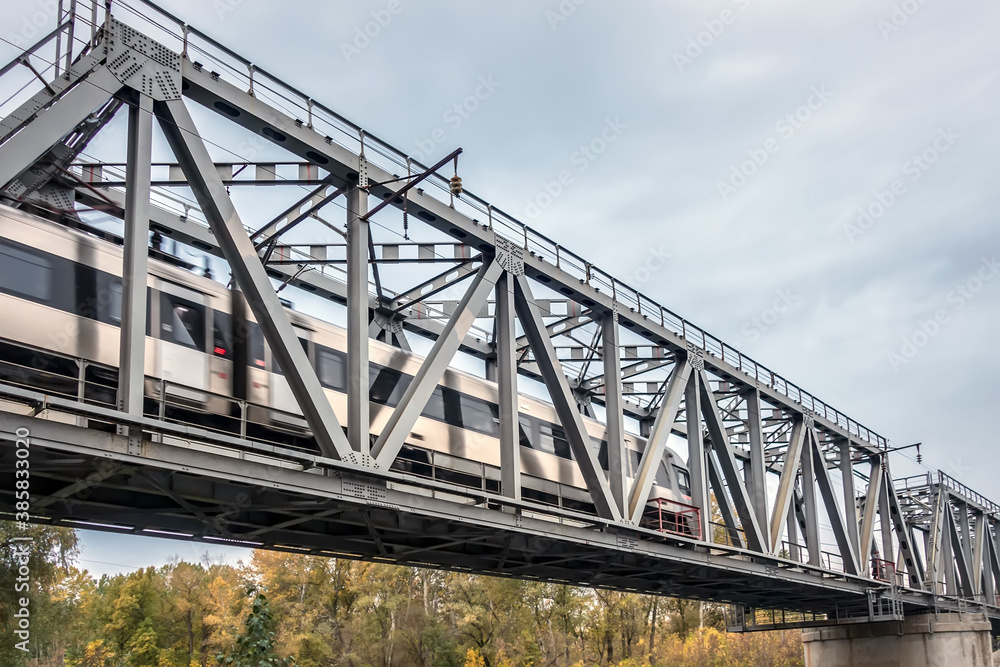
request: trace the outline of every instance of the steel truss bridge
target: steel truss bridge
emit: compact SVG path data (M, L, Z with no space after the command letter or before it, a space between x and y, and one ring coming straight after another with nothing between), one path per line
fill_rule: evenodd
M739 629L891 618L934 610L978 610L1000 624L1000 508L944 474L894 481L886 439L497 208L450 181L458 151L434 165L423 165L194 28L144 0L104 3L61 1L57 27L0 70L6 91L27 78L0 121L0 196L6 205L119 243L124 253L121 360L110 403L91 398L88 360L66 357L79 371L65 392L43 392L7 372L0 387L0 510L10 519L16 514L14 474L19 438L30 440L31 521L601 587L732 603ZM171 416L164 379L143 377L145 289L151 233L226 261L287 380L311 433L306 447L247 436L252 405L232 397L234 429ZM393 464L437 383L458 354L477 359L499 391L500 465L483 469L481 486L401 471ZM517 422L519 384L545 386L592 500L585 508L542 502L523 494ZM290 285L346 306L348 376L346 424L339 421L300 345L277 292ZM377 436L369 435L369 339L408 349L415 336L428 339L427 358ZM670 435L686 440L696 531L662 531L639 525ZM285 162L212 161L207 129L197 127L190 110L194 105L288 153ZM101 163L85 151L118 112L128 114L127 160L120 164ZM231 193L245 187L287 198L288 208L271 220L237 209ZM606 473L590 447L582 416L601 417L609 442ZM648 440L635 476L626 475L626 425ZM163 130L176 161L152 164L153 123ZM309 242L308 231L322 225L338 234L339 243ZM93 214L122 219L121 232L97 231ZM159 401L143 396L147 379L159 387ZM759 609L783 609L763 620Z

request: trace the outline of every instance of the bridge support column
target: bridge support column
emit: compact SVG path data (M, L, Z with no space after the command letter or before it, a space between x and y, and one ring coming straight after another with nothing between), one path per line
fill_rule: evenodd
M991 625L983 614L930 614L910 617L902 621L881 622L810 629L803 631L806 667L992 667L990 632Z

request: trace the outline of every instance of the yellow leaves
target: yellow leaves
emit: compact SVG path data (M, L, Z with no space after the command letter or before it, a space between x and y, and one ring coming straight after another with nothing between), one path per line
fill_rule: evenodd
M733 634L727 634L713 628L697 630L684 639L676 635L665 636L657 642L656 662L674 667L799 667L803 664L801 642L797 634L793 632ZM619 667L626 665L631 667L631 663L622 663Z
M486 667L485 660L478 650L471 648L467 652L464 667Z
M85 645L82 658L72 661L67 661L67 667L109 667L115 663L116 653L111 647L105 644L104 640L100 639L89 642Z

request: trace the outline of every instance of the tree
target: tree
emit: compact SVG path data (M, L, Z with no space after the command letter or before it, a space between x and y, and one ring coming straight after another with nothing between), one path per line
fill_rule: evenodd
M242 634L237 638L235 649L228 657L221 653L216 656L216 660L221 664L233 667L283 667L295 665L292 657L280 658L275 653L274 619L266 597L263 592L258 592L254 600Z
M50 603L55 587L65 578L78 551L76 533L71 529L34 524L22 527L10 522L0 522L0 632L0 655L9 656L9 664L13 666L24 664L31 657L40 658L58 635L59 624L53 622L46 612L59 613ZM14 646L22 641L15 633L17 620L13 614L20 613L22 599L28 601L27 611L30 621L28 644L21 646L29 651L20 650ZM21 575L21 568L25 568L26 575Z

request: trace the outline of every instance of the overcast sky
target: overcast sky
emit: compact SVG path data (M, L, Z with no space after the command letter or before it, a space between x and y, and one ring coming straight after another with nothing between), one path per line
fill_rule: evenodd
M986 495L1000 500L1000 456L991 426L998 413L1000 356L994 349L1000 299L997 162L1000 146L998 73L1000 5L986 0L845 0L835 3L747 0L588 1L475 3L451 1L333 2L230 0L197 3L175 0L162 3L172 12L380 137L430 164L460 145L465 186L757 359L899 445L922 441L925 464L954 475ZM17 30L33 7L10 7L0 22L3 35ZM600 155L580 151L603 134L607 147ZM561 194L545 197L565 170ZM898 471L917 471L900 458Z

